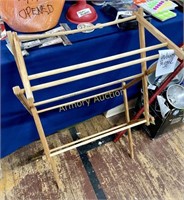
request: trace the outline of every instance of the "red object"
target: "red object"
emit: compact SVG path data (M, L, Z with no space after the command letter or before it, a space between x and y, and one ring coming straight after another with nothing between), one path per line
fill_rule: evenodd
M6 31L4 23L0 17L0 40L5 40L7 37Z
M184 62L183 60L180 64L171 75L169 75L166 79L161 85L155 92L151 97L149 100L149 105L156 99L157 95L159 95L167 86L176 75L181 71L184 66ZM141 116L144 111L144 107L143 106L133 118L133 120L139 119L140 115ZM123 135L126 133L126 129L125 131L119 132L116 136L114 140L114 142L117 142L121 137Z
M72 5L68 10L66 17L70 22L77 24L85 22L94 22L97 18L98 16L94 8L90 5L86 3L86 0L78 0L76 4Z

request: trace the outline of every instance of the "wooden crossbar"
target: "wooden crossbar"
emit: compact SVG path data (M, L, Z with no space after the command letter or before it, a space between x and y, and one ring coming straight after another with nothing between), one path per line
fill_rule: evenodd
M84 68L99 64L100 64L111 61L126 57L138 54L143 52L150 51L157 49L159 49L167 46L167 43L162 43L160 44L159 44L143 48L135 50L133 50L129 52L118 54L113 56L105 57L107 58L95 59L97 60L87 62L74 65L60 68L52 70L39 73L31 75L28 76L29 80L32 80L41 78L49 76L54 75L61 73Z
M105 133L110 132L114 130L116 130L127 125L127 123L123 123L125 124L122 124L118 126L114 127L104 131L99 132L101 133L96 133L95 135L93 134L89 136L82 138L79 140L79 139L63 145L59 147L57 147L53 149L50 150L51 154L52 153L65 148L81 142L81 141L85 141L87 140L95 137Z
M19 72L23 85L25 90L26 96L28 99L33 99L34 101L33 93L32 95L31 87L28 77L28 75L24 59L22 55L20 44L16 33L13 33L13 37L11 37L11 44L13 45L12 49L16 58L16 62Z
M34 34L28 35L30 34L24 35L19 35L19 39L22 41L33 40L37 39L41 39L51 37L67 35L79 33L82 33L80 32L91 30L91 27L87 27L85 28L72 30L59 32L50 34L51 33L47 34ZM121 23L135 19L136 19L136 16L131 16L123 19L115 20L110 22L104 23L99 24L99 23L94 26L93 25L93 29L99 29L114 25L118 25L116 24Z
M119 64L115 65L101 69L89 72L78 75L73 76L68 78L66 78L59 80L53 81L46 83L41 84L33 86L31 88L32 91L35 91L52 87L67 83L74 81L79 80L93 76L109 72L119 69L120 69L131 66L137 64L139 64L146 61L154 60L159 58L159 54L158 54L147 57L138 59L137 59L133 61L125 62L127 63Z
M144 28L148 30L151 34L157 38L160 42L165 43L165 42L168 43L168 48L173 49L175 50L175 54L182 60L184 59L184 54L179 47L175 44L169 39L160 31L145 19L141 14L136 12L135 14L136 16L137 21L144 26Z
M131 124L123 124L118 127L119 128L115 127L101 132L86 137L70 143L57 148L57 152L56 149L56 148L51 150L51 157L65 152L81 146L88 144L97 140L114 134L120 132L134 127L145 123L146 121L145 119L141 119Z
M74 92L64 95L53 98L52 98L45 100L37 102L34 103L35 106L37 106L49 103L56 101L62 100L67 98L75 96L89 92L93 91L107 87L120 83L122 83L124 81L133 80L131 79L138 80L136 79L140 80L143 76L145 74L141 73L139 74L138 74L131 76L121 79L107 83L103 84L93 87L88 88L83 90L81 90Z
M84 98L80 98L76 100L68 102L69 103L58 104L60 105L51 106L47 108L40 110L36 111L39 113L41 113L49 111L60 108L60 107L64 107L70 105L83 101L87 101L86 100L101 96L102 95L108 94L111 93L118 91L119 91L123 88L121 87L111 90L109 90L105 92L99 93L94 95L88 96Z
M134 80L133 80L127 84L126 85L125 87L128 88L136 83L141 80L142 76L144 75L143 73L141 77L140 75L140 77L136 77L137 75L135 75L135 76ZM148 75L154 72L156 68L156 62L151 68L147 69L145 73L147 74L145 75ZM20 88L20 93L24 94L25 93L25 89L23 87L21 90ZM42 103L43 102L38 102L34 104L36 105L34 106L40 105L42 104ZM49 98L48 103L47 101L44 103L44 101L43 104L49 103L50 99ZM123 79L122 79L120 81L128 81ZM107 86L103 86L106 87L111 85L105 85ZM52 101L58 101L54 99L56 98L52 98L55 100ZM93 91L93 88L91 88L91 91ZM112 85L115 84L117 83L112 83ZM117 82L118 84L119 82L119 81ZM95 88L98 89L100 88ZM87 92L90 90L86 91ZM58 98L57 96L56 99ZM58 100L60 100L59 98ZM138 75L139 76L139 73Z

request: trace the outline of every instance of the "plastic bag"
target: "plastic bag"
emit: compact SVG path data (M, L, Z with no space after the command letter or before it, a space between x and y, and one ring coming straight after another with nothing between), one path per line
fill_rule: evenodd
M57 24L63 9L64 4L65 0L0 0L0 16L2 17L3 21L7 23L10 27L16 31L23 32L38 32L47 30L54 27Z

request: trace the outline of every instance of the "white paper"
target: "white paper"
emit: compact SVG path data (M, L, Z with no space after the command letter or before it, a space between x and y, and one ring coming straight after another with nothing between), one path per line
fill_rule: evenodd
M149 84L148 87L148 89L155 90L156 88L156 86L151 84Z
M92 13L90 9L91 8L87 8L77 11L77 14L79 18L83 17L84 16Z
M170 110L165 104L166 99L159 95L158 94L157 98L161 113L162 117L165 118L166 116L166 115Z
M157 77L163 75L173 72L176 66L177 59L177 55L176 57L174 50L160 50L159 53L159 58L157 63L155 76Z

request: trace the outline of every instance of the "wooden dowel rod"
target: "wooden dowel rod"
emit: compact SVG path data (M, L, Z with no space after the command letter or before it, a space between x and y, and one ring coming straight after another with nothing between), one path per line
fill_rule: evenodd
M30 108L32 106L28 103L30 102L25 98L24 94L21 93L20 91L21 91L19 86L15 86L14 88L13 86L13 91L16 96L20 101L29 113L32 115Z
M32 106L31 111L33 115L33 117L38 133L43 146L45 155L46 155L47 159L50 157L50 151L48 143L46 139L42 124L36 108L34 106L33 108Z
M118 91L122 89L122 87L117 88L112 90L109 90L105 92L93 95L83 98L73 101L67 103L61 104L54 106L39 110L38 109L38 113L41 113L49 111L55 109L66 106L74 104L79 102L88 100L89 99L94 98L99 96L104 95L108 93L112 93L116 91Z
M20 93L23 94L25 93L25 89L21 88L23 89L20 89Z
M51 165L55 179L59 188L64 189L64 186L59 177L58 171L57 170L56 165L53 159L51 158L49 146L47 141L45 135L42 124L36 109L35 107L32 107L31 110L35 124L41 141L43 146L44 152L50 165Z
M93 138L97 136L111 131L116 130L120 128L124 127L128 125L130 125L134 123L136 123L142 120L144 120L144 118L142 119L132 120L128 123L130 124L125 123L111 128L97 133L95 134L93 134L89 136L82 138L78 140L74 141L71 142L55 148L50 150L50 152L52 152L65 148L74 144L81 143L79 142L83 141Z
M152 60L157 59L159 58L159 54L158 54L144 58L141 58L136 60L127 62L125 63L112 66L97 70L85 73L78 75L63 79L49 82L48 83L44 83L39 85L33 86L31 88L32 91L35 91L47 88L52 87L66 83L74 81L79 80L93 76L108 72L110 72L119 69L123 68L137 64L141 63L145 61L149 61Z
M60 100L71 97L85 93L100 89L110 86L120 83L123 81L127 81L133 79L137 80L138 79L142 79L140 78L144 75L141 73L139 74L138 74L131 76L115 81L100 85L86 89L70 93L71 94L68 94L57 97L46 100L45 100L38 102L34 103L35 106L37 106L49 103Z
M34 101L33 93L32 95L31 87L28 77L28 75L26 67L23 56L22 55L21 49L20 46L20 41L19 43L18 38L16 34L17 33L13 33L13 38L15 50L16 54L13 56L16 56L15 61L16 59L19 70L20 76L22 80L22 82L24 86L25 91L27 99L33 99Z
M28 40L43 39L43 38L59 36L72 34L84 32L83 31L91 30L91 27L87 27L89 28L77 29L67 31L57 32L58 33L42 34L35 34L23 35L19 35L19 39L22 41ZM100 29L108 26L115 25L119 23L121 23L135 19L136 19L136 16L130 16L132 17L128 17L123 19L115 20L110 22L99 24L94 25L92 28L95 29Z
M109 129L105 130L95 134L93 134L89 136L87 136L83 138L79 139L75 141L73 141L69 143L63 145L59 147L57 147L53 149L50 150L50 152L53 152L67 147L81 142L82 141L83 141L93 138L97 136L108 132L111 131L118 129L127 125L127 123L125 123L120 125L119 125L115 127L113 127Z
M127 128L131 128L145 123L146 122L145 118L144 120L140 120L139 122L136 122L130 125L128 125L125 127L120 128L106 133L101 135L97 136L98 132L97 134L93 134L96 136L94 138L90 139L87 140L74 145L68 147L64 149L59 150L50 154L51 156L51 157L65 152L73 149L87 144L102 138L115 134L115 133L123 131L129 129Z
M127 92L126 87L125 89L126 84L127 83L123 82L123 89L124 87L123 92L124 101L125 111L125 116L127 124L130 122L129 108L128 101ZM130 156L133 160L134 156L133 145L132 139L132 135L131 128L126 129L128 130L128 140L129 146Z
M184 59L184 52L176 45L161 32L155 27L144 18L144 17L137 13L135 13L137 17L137 21L143 25L146 29L160 41L163 43L168 43L168 48L173 49L174 49L176 55L182 60Z
M74 70L88 67L94 65L103 63L118 59L126 57L140 53L145 51L149 51L161 48L167 46L167 43L163 43L161 44L155 45L148 47L140 49L134 50L127 52L112 56L111 56L104 58L99 59L92 61L87 62L78 64L65 67L57 69L51 70L44 72L39 73L31 75L28 76L30 81L31 80L32 80L49 76L57 74Z
M131 81L124 86L123 89L127 89L133 85L141 80L144 75L143 73L142 76L136 78Z
M8 40L10 44L12 52L14 56L15 61L17 66L18 72L19 70L19 74L21 77L21 74L19 64L17 58L17 53L15 49L14 38L13 40L14 37L12 32L11 31L7 31ZM19 78L23 79L22 78L22 77Z
M138 76L140 75L140 77L137 77L136 78L137 75L134 75L136 76L134 77L130 76L130 79L122 79L116 83L118 83L124 81L125 81L135 78L135 80L133 80L126 84L125 88L127 89L136 83L140 81L143 75L141 72L139 75L138 73ZM148 75L152 73L156 70L156 62L152 67L147 69L146 71L146 75ZM23 89L24 88L20 89L20 93L22 93L22 94L26 91ZM114 84L116 84L115 82ZM105 85L104 87L106 87Z
M146 72L147 68L147 64L145 61L141 63L142 73L146 74L142 77L142 85L144 102L145 113L145 117L147 121L147 125L149 125L150 124L149 119L149 106L148 99L149 99L148 95L148 91L147 87L148 88ZM139 22L138 24L139 32L139 36L140 48L145 48L146 44L145 39L145 29L143 25ZM143 16L143 9L139 9L138 12L140 16ZM141 58L145 58L146 56L146 52L142 52L141 54Z

